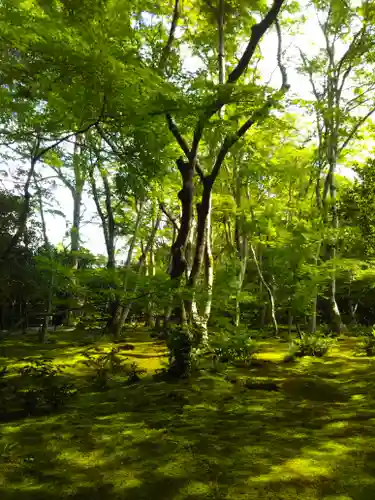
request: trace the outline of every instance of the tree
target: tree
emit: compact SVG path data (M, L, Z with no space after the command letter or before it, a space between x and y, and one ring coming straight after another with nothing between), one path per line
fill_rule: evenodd
M338 164L345 154L348 146L358 133L360 128L375 110L371 104L369 109L367 104L373 100L374 86L369 63L373 37L371 27L372 12L366 0L357 8L348 6L340 1L333 1L328 3L317 3L315 7L324 39L325 47L318 55L310 59L301 51L302 69L309 77L314 98L313 106L316 117L317 152L316 157L316 203L321 210L324 221L331 226L331 242L325 241L323 247L325 254L333 263L329 299L332 329L338 333L342 328L341 317L336 298L335 260L337 256L337 246L336 242L339 223L337 207L335 178ZM357 81L359 76L368 75L368 80L361 88L355 85L353 92L351 85ZM344 43L347 49L339 56L339 43ZM322 187L322 175L325 179Z

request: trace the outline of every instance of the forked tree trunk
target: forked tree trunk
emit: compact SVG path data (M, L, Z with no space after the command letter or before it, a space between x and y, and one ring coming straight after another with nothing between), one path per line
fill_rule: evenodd
M193 214L193 201L194 185L193 181L194 171L194 166L189 162L185 162L181 159L177 160L177 165L182 177L182 189L178 192L178 197L180 201L182 210L181 217L181 222L176 239L171 248L171 258L170 275L172 279L179 282L184 275L187 268L187 263L185 253L191 227Z
M176 286L177 289L188 268L186 257L186 249L191 228L193 213L193 202L194 186L193 182L194 170L194 165L190 162L184 162L181 158L176 162L182 178L182 188L178 194L181 205L181 220L176 239L171 248L171 255L170 276ZM188 374L191 366L192 340L189 330L186 326L186 312L184 302L177 292L172 299L172 303L167 312L165 324L169 331L169 318L173 310L179 311L179 342L177 343L172 339L170 342L170 372L179 377ZM167 332L169 338L171 334Z

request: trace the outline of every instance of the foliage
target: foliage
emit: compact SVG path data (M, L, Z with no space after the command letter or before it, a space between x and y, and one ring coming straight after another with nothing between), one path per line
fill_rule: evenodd
M0 497L15 500L46 497L50 500L66 500L73 495L96 500L104 494L111 500L122 496L125 487L131 498L165 499L166 487L170 496L177 496L184 500L192 497L257 499L297 500L302 497L311 500L344 496L365 500L372 498L374 483L371 473L375 465L373 450L375 445L374 398L374 359L355 356L356 339L350 338L343 341L328 363L321 357L294 367L281 362L287 344L273 339L262 344L262 358L273 361L252 368L251 373L235 367L228 367L234 376L250 378L251 388L229 383L222 374L196 372L190 380L145 380L141 383L125 385L122 380L108 393L81 390L74 400L74 407L63 408L56 414L3 422L0 440L1 471L4 484L0 484ZM18 366L19 358L28 355L32 346L27 338L19 336L6 343L7 355L0 363L12 373ZM76 361L77 346L74 331L60 338L53 352L57 364L63 355L70 366ZM134 342L136 353L143 352L142 366L151 367L160 346L139 332L139 340ZM48 346L34 345L34 355L43 357ZM72 367L72 374L81 380L85 378L81 369ZM279 390L267 390L266 384L278 384ZM260 482L257 475L263 467L266 473ZM100 346L104 349L108 347L108 340L102 339Z
M312 356L315 357L323 357L328 351L332 343L332 339L324 337L318 334L305 334L301 334L301 338L294 340L291 344L289 348L289 354L286 360L290 360L296 357Z
M130 384L138 382L140 379L139 375L145 374L147 370L141 369L138 367L137 363L134 362L129 365L125 367L124 372L127 376L128 377L128 381Z
M7 1L0 4L1 149L0 242L0 329L26 331L44 324L39 340L44 341L52 323L76 327L76 335L98 332L120 338L128 323L153 324L175 312L176 298L185 300L188 326L178 324L165 333L172 373L190 374L205 340L219 330L226 333L215 348L217 359L248 363L257 348L246 332L257 330L266 338L288 324L289 334L305 320L313 334L325 323L342 330L342 323L374 324L375 310L371 298L375 283L374 262L374 162L371 158L374 48L373 13L365 1L359 8L336 1L312 2L306 14L299 2L225 2L214 5L207 2L123 1ZM86 363L94 372L100 386L106 386L111 373L115 373L118 353L97 355L86 354ZM321 32L319 41L295 58L291 52L312 24ZM325 349L312 335L291 349L317 356ZM66 225L64 242L56 246L51 243L51 216ZM90 223L92 246L103 240L106 255L92 255L85 247L84 226ZM286 76L297 74L303 83L290 91ZM60 204L64 188L70 193L73 211ZM348 168L360 178L353 182L343 169ZM265 74L265 68L275 67L279 76ZM303 95L307 83L312 86L311 95ZM268 36L274 28L277 14L277 36ZM272 44L272 50L261 50L264 43ZM197 336L193 325L203 326ZM285 34L294 41L285 45Z
M77 393L76 387L71 383L65 381L61 375L63 371L63 366L54 364L49 360L34 360L17 371L19 376L13 376L7 379L2 378L3 382L0 387L1 409L1 413L5 415L21 408L27 415L31 415L42 412L42 413L56 410L65 404L73 396Z
M363 348L365 351L366 355L370 357L375 355L375 327L374 327L369 331L368 331L364 339L363 344Z
M239 334L235 332L231 335L223 335L212 341L213 350L215 359L221 362L226 363L231 362L231 363L239 361L240 362L250 363L253 357L259 350L259 346L258 342L251 338L247 332Z
M119 354L120 350L119 348L112 348L109 352L99 355L91 350L86 351L83 355L86 359L83 363L94 372L93 379L95 384L101 389L107 388L110 379L112 375L125 371L124 360Z
M168 329L166 342L169 352L169 374L177 376L189 376L194 366L192 351L192 347L194 343L193 337L189 327L187 325L169 326Z

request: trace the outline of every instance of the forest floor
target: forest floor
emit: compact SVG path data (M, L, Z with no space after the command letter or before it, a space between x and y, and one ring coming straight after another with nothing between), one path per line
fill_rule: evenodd
M375 360L364 356L358 351L359 339L341 339L324 359L306 358L287 364L282 361L288 346L286 342L264 342L256 366L241 369L227 366L219 373L206 369L189 380L168 382L152 379L149 375L164 363L166 351L162 344L151 340L145 333L135 332L125 339L136 347L123 355L149 371L139 383L130 385L118 375L107 391L94 391L87 380L89 368L82 365L84 346L76 342L71 334L61 332L51 336L57 342L38 347L31 336L8 337L0 343L0 366L8 365L11 370L18 368L28 359L48 357L57 363L67 365L64 376L81 386L81 390L61 409L54 413L2 422L0 426L0 499L5 500L42 500L69 499L112 500L116 499L137 500L267 499L278 500L373 500L375 496ZM240 382L241 377L256 382L277 384L279 390L250 389ZM114 345L102 339L96 343L97 349L108 350Z

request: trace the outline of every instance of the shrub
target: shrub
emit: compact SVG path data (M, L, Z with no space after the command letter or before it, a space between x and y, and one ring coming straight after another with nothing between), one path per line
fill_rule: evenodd
M214 355L214 359L223 362L250 362L253 356L259 349L258 343L247 334L245 333L238 335L230 335L222 337L215 342L213 346Z
M191 332L187 326L169 326L166 342L169 352L169 374L177 377L188 376L192 370L194 361L193 356L193 340Z
M44 360L40 361L36 360L19 370L19 374L18 387L15 392L18 399L29 415L40 409L45 410L56 409L63 405L66 401L78 391L74 385L61 380L62 365L54 365L49 361Z
M125 368L125 372L128 378L128 382L130 383L134 383L139 381L140 379L139 375L146 373L146 370L140 369L139 369L137 364L136 363L132 363L126 367Z
M365 351L367 356L371 357L375 355L375 326L374 326L371 331L367 332L367 333L364 339L363 347Z
M318 357L323 357L327 352L332 342L332 340L328 338L325 338L319 335L309 334L301 334L300 339L297 339L292 342L289 348L289 353L285 360L288 361L297 357L311 356Z
M120 348L113 348L110 352L97 356L93 352L88 351L83 354L86 359L83 363L94 371L94 375L93 377L95 385L102 389L106 388L111 375L125 371L124 359L118 355Z

